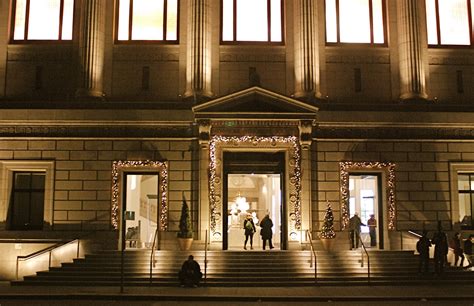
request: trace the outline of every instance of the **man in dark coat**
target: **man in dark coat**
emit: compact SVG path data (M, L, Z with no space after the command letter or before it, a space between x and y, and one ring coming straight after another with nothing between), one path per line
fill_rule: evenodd
M469 264L466 268L470 268L473 266L472 257L472 240L474 236L472 234L465 240L464 245L464 250L465 256Z
M416 245L416 248L419 254L419 266L418 270L420 274L421 273L423 272L428 273L429 271L429 248L431 247L431 243L429 239L427 237L427 232L428 231L424 230Z
M202 273L200 270L200 265L194 260L193 255L189 255L188 260L186 260L183 264L178 276L179 276L180 284L182 287L187 286L197 287L202 277Z
M355 213L349 220L349 226L351 245L351 250L359 247L360 235L361 229L361 225L365 226L367 225L363 224L357 212L355 212Z
M262 240L263 240L263 250L265 250L267 240L269 241L269 245L270 249L273 249L272 238L273 233L272 232L273 223L268 214L261 220L260 224Z
M432 243L435 245L434 254L435 273L439 275L443 272L445 263L447 263L446 258L448 251L448 241L446 233L442 231L441 222L438 222L438 231L433 235Z

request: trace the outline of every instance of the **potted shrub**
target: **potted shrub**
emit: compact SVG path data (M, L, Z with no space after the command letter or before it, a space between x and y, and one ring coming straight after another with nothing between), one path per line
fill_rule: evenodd
M188 206L184 197L183 200L181 214L179 225L179 230L177 234L178 239L178 243L181 250L189 250L191 247L193 239L193 233L192 222Z
M325 215L323 223L319 237L325 250L330 251L332 246L332 243L336 236L333 223L334 222L334 218L330 203L328 201Z

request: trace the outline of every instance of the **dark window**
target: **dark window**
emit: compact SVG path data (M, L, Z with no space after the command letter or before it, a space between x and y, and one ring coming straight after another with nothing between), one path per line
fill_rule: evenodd
M12 194L10 202L9 215L9 229L14 230L40 230L43 228L44 212L45 175L43 172L14 172L13 177Z
M283 0L221 0L221 39L222 43L250 42L253 43L275 43L279 44L283 43Z
M16 0L12 2L14 8L13 15L13 23L12 42L33 41L72 41L73 33L74 0Z
M133 41L146 41L174 43L178 42L178 17L179 13L178 0L119 0L117 6L116 41L120 42Z
M444 46L448 45L467 46L472 45L473 38L472 25L472 20L474 0L426 0L426 18L427 24L428 44L431 46Z
M474 206L474 173L458 173L458 182L459 204L459 215L462 228L474 228L474 223L472 219L472 214Z
M385 0L325 0L326 37L326 43L330 44L343 43L382 44L386 44L386 27Z

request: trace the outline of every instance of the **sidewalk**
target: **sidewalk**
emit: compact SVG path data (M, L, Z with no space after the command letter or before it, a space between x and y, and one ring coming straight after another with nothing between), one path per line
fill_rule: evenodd
M75 299L98 299L102 300L113 299L134 300L201 301L324 301L424 301L444 301L448 302L453 300L470 302L474 303L474 284L449 286L444 285L394 286L332 286L310 287L203 287L197 288L163 287L125 287L122 294L119 287L63 287L41 286L10 286L8 282L2 282L0 286L0 299L52 299L66 300Z

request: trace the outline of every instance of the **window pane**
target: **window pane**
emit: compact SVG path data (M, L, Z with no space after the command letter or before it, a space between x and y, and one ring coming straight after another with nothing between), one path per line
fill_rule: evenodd
M268 27L267 0L239 0L237 3L237 41L268 41L268 33L267 31Z
M336 7L336 0L326 0L326 41L336 43L337 41L337 28Z
M470 32L469 25L467 1L463 0L439 0L440 31L441 44L464 45L470 45Z
M15 189L29 189L31 185L31 177L30 173L16 173L15 176L15 186L14 184Z
M340 42L357 43L370 43L370 24L369 5L368 0L339 0L340 33Z
M222 36L222 40L225 41L232 41L234 40L233 33L233 0L224 0L222 4L223 4L222 11L223 19L222 24L223 22Z
M133 0L133 15L132 40L163 40L163 26L164 22L163 17L164 0Z
M472 217L471 210L471 199L470 194L459 194L459 216L460 220L463 225L471 225L471 215Z
M120 0L119 4L118 23L118 40L128 40L129 22L130 0Z
M436 9L435 0L426 0L426 8L427 26L428 44L434 45L438 44L437 31Z
M30 216L30 221L29 219L32 228L37 229L38 229L42 228L44 216L44 193L42 192L33 192L31 195Z
M45 175L41 173L33 173L31 182L32 180L31 188L35 190L41 189L39 190L44 190L45 186Z
M25 27L26 4L27 0L16 0L15 17L14 39L15 40L21 40L25 39L24 35Z
M167 25L166 36L166 40L177 40L178 16L178 1L176 0L168 0L167 3Z
M62 29L62 40L72 40L73 28L73 22L74 4L74 0L64 0L63 18Z
M458 174L458 190L470 190L469 177L469 175L467 174Z
M14 200L12 214L13 226L15 229L19 229L23 228L26 223L29 223L29 213L30 215L29 206L30 196L29 192L14 192Z
M372 0L373 16L373 25L374 43L380 43L380 44L384 43L384 28L383 13L383 9L382 0Z
M276 42L281 42L282 40L282 26L281 21L282 23L281 12L282 14L281 7L282 3L281 0L272 0L271 3L271 17L270 15L271 21L271 41Z
M60 0L30 0L29 18L28 31L28 40L55 40L59 39L59 30L60 8Z

